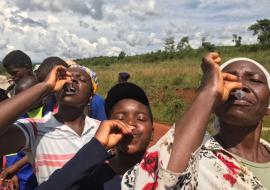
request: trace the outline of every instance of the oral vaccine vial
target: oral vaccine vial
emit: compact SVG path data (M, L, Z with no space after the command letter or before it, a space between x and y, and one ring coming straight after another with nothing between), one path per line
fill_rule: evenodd
M237 89L239 90L237 90L234 92L234 96L238 99L242 99L245 95L245 92L241 90Z

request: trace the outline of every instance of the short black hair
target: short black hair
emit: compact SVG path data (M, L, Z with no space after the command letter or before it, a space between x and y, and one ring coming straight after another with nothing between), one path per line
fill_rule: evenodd
M20 50L16 50L9 52L4 58L2 62L2 63L5 68L11 67L24 68L32 70L32 62L30 58L27 54Z
M48 74L49 74L53 67L60 65L61 65L67 68L69 67L67 63L62 59L58 57L52 57L54 56L50 57L49 57L43 60L43 61L40 65L38 69L36 71L36 75L39 82L41 82L45 80Z
M148 109L151 121L152 122L153 122L153 118L152 113L147 95L146 94L142 88L133 83L125 82L127 83L121 83L117 84L110 89L105 100L105 112L108 118L110 117L111 111L115 104L121 100L126 99L132 99L137 101L145 105Z

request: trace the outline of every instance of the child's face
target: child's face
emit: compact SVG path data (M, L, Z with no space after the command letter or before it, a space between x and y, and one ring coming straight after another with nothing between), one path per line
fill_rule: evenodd
M262 71L254 64L246 61L239 61L229 65L223 69L223 71L237 76L242 84L243 88L242 89L245 93L245 95L241 100L234 98L234 96L230 96L229 100L227 101L221 106L217 110L217 114L220 120L226 123L229 123L233 125L242 126L253 126L257 124L264 116L266 114L269 103L269 89L266 77Z
M78 68L69 68L68 71L71 72L72 76L71 77L72 83L65 86L61 91L57 93L57 99L59 104L63 104L81 107L85 105L89 100L90 96L92 96L92 85L90 76L84 71Z
M11 75L13 81L16 83L22 78L26 76L29 76L31 72L30 70L26 68L12 67L8 67L6 68L7 72Z
M150 117L148 108L143 104L135 100L131 99L123 99L116 103L112 109L111 114L109 119L116 119L120 120L125 123L131 128L132 132L132 136L128 136L124 138L123 139L117 146L117 150L124 153L131 154L141 153L145 151L151 139L152 135L152 122Z

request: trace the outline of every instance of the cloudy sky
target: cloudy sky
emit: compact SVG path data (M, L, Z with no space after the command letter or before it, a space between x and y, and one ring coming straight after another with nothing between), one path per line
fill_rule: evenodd
M120 51L124 51L130 55L163 49L164 39L171 36L175 37L176 42L184 36L189 36L192 47L196 48L200 45L202 37L215 44L223 44L227 45L232 44L232 34L240 34L243 38L243 43L247 44L256 42L256 37L253 37L251 32L247 30L248 26L256 22L256 20L266 18L270 19L270 0L159 0L0 0L0 29L1 33L0 44L0 60L8 52L15 49L20 49L29 54L34 61L40 61L49 56L55 55L67 59L89 57L103 55L118 55Z

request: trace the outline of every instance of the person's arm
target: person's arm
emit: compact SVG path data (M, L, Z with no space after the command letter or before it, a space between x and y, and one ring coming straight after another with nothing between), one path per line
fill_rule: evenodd
M209 53L203 60L202 66L203 72L203 77L201 87L194 101L190 107L180 120L176 122L175 129L174 140L171 154L167 168L168 170L176 173L180 173L185 171L187 167L192 154L196 151L201 144L205 133L208 121L210 115L215 109L217 105L218 105L227 99L231 90L237 88L241 88L241 83L237 82L238 78L236 76L226 73L222 73L219 68L219 64L221 60L217 53Z
M36 190L44 190L51 189L64 190L76 188L80 187L80 182L84 179L90 175L95 166L103 162L111 156L107 151L116 145L122 139L124 135L128 135L132 133L131 132L127 125L117 120L108 120L102 122L96 133L94 138L79 150L77 154L68 162L60 169L54 172L47 181L41 184ZM100 176L89 176L92 178L96 179Z
M70 73L66 72L65 68L61 66L56 66L51 72L47 79L43 82L39 83L15 96L0 103L0 147L1 145L0 151L0 155L12 153L22 149L26 142L25 136L22 131L13 124L20 116L24 113L35 103L45 96L51 93L59 90L63 87L65 83L70 82L70 76L69 78Z
M9 176L11 176L16 175L16 174L23 166L29 162L29 157L30 156L26 155L24 157L16 162L12 165L6 168L1 172L0 177L0 178L5 179Z

